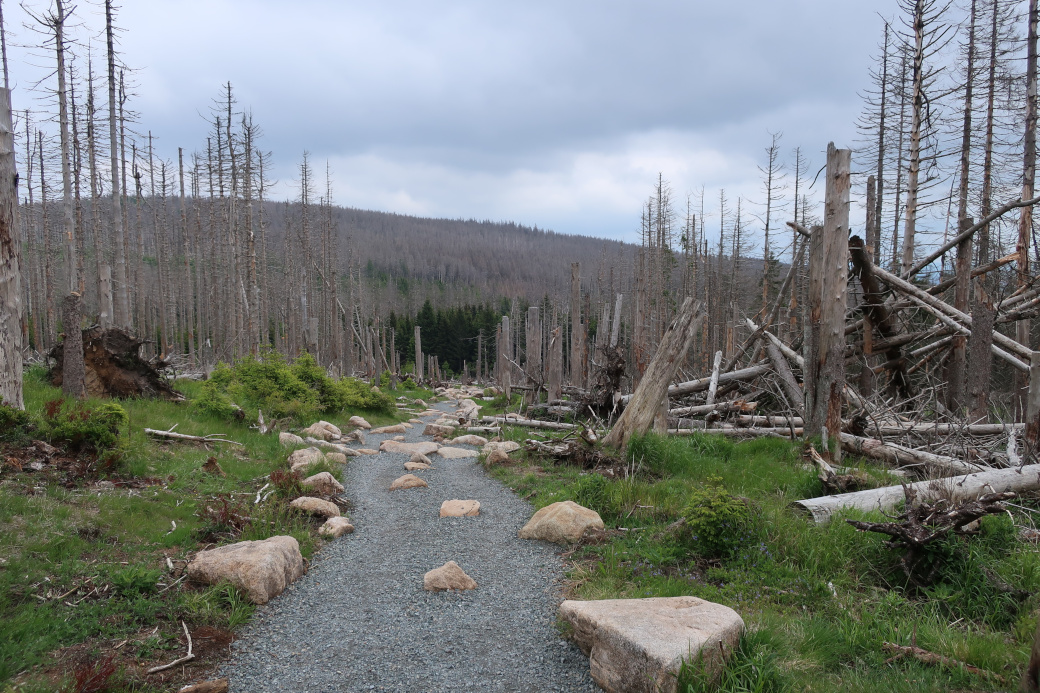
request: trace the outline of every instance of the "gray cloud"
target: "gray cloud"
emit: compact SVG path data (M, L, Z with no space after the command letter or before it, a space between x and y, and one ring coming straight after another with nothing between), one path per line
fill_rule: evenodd
M801 145L811 155L824 149L828 140L851 145L870 55L881 30L877 13L892 14L895 0L872 4L818 0L722 2L426 2L362 3L205 0L165 3L132 1L118 11L125 61L138 69L135 105L144 126L157 134L167 155L175 155L176 147L204 148L207 126L202 117L226 80L232 82L240 107L249 107L266 134L262 146L273 151L281 196L291 196L295 163L305 149L332 165L336 200L342 204L420 214L507 219L564 231L627 238L638 226L639 205L661 170L679 196L704 184L710 191L724 185L735 195L755 196L761 186L756 169L771 131L785 131L784 146ZM12 74L22 86L38 75L20 50L13 51ZM78 12L93 31L103 26L96 8L83 4Z

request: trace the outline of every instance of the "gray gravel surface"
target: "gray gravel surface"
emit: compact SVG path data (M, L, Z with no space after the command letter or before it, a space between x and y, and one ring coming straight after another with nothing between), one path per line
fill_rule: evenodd
M355 506L350 515L356 531L330 543L314 556L308 573L272 603L258 609L254 619L234 644L232 660L222 668L234 692L275 691L597 691L588 673L588 660L575 646L561 638L554 624L563 566L558 547L542 542L518 540L517 533L534 509L485 473L474 458L451 460L431 455L435 468L417 473L430 487L390 492L389 483L403 474L408 455L385 453L349 459L343 477L346 493ZM453 559L479 584L477 590L455 593L423 591L423 574ZM476 499L482 503L479 518L438 518L440 503L449 499ZM423 441L421 424L406 433L407 442ZM364 447L376 448L386 435L367 435Z

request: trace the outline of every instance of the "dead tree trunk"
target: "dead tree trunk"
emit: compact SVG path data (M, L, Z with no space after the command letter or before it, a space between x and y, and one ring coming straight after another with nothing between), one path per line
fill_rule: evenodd
M1036 163L1037 94L1037 55L1038 23L1037 0L1030 0L1028 12L1028 26L1026 79L1027 83L1026 94L1024 145L1024 161L1022 189L1022 200L1033 198ZM1033 215L1032 206L1022 206L1020 213L1017 245L1018 261L1017 266L1019 287L1027 286L1031 279L1029 275L1030 268L1029 255L1033 224ZM1016 338L1018 343L1028 347L1030 340L1029 320L1020 320L1016 327ZM1023 397L1029 384L1019 372L1016 376L1016 387L1019 397Z
M619 449L625 446L632 435L649 431L660 410L662 400L666 397L669 384L684 361L703 320L702 304L688 297L684 302L676 318L669 327L636 390L618 421L603 442Z
M414 328L415 365L414 370L417 383L422 381L424 376L424 366L422 358L421 335L421 327L417 324Z
M526 351L525 368L528 378L528 385L536 387L540 386L542 382L542 355L541 348L542 344L541 335L540 309L535 305L528 308L527 320L525 328L526 340ZM536 391L535 398L538 396Z
M570 380L572 385L580 388L584 387L584 365L583 360L585 336L581 318L580 264L576 262L571 264L571 303L570 307L571 327L571 341Z
M20 245L15 225L17 198L17 177L14 154L13 126L9 90L0 88L0 403L19 409L24 409L22 386L23 380L22 348L23 344L22 321L22 296L20 254Z
M81 325L81 317L82 307L80 294L72 291L62 302L62 316L64 335L63 360L62 371L63 375L62 384L63 392L68 396L83 400L86 396L85 371Z
M510 328L510 320L509 316L503 316L501 328L501 341L497 346L501 377L501 385L508 404L511 399L512 351L512 340Z
M807 417L806 434L834 437L834 444L828 444L832 462L840 462L840 446L836 439L841 427L841 408L845 377L844 368L844 334L847 297L847 273L851 150L837 150L832 143L828 145L824 226L814 228L810 251L809 337L806 341L809 351L806 363L805 409Z
M553 330L549 347L548 386L548 401L559 400L562 395L562 377L563 343L562 328L558 327Z
M863 328L865 332L875 327L883 339L891 340L898 336L900 330L899 323L887 307L881 286L874 272L874 266L861 238L853 235L848 244L854 271L860 282L863 291L864 313L868 319ZM901 345L895 344L888 348L885 354L887 362L893 364L890 373L890 389L901 398L908 398L912 396L909 380L906 374Z

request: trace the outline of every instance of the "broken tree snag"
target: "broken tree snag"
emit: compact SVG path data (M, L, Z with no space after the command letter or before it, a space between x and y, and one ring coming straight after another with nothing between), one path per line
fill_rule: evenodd
M82 331L82 351L84 364L86 392L91 397L143 397L182 401L183 397L173 389L154 367L139 356L139 347L145 343L121 328L103 329L96 326ZM63 382L64 348L66 342L60 342L48 354L55 362L49 374L52 385L61 386Z
M809 311L806 342L809 352L805 360L805 393L806 433L812 436L821 435L836 436L841 429L841 405L845 379L844 356L847 295L848 246L851 150L837 150L831 142L828 146L825 197L824 227L814 227L810 243L809 288ZM840 462L840 446L836 440L826 446L832 462Z
M765 345L767 354L779 378L784 393L793 409L799 417L804 417L804 394L794 375L789 363L774 343L766 338Z
M899 323L886 304L884 293L874 271L874 267L863 241L859 236L851 236L848 244L854 272L860 282L863 292L863 309L866 319L864 325L864 338L866 342L871 327L875 327L885 342L873 345L878 350L886 344L885 354L887 362L893 364L890 370L890 389L900 397L905 399L914 396L907 376L900 342L896 341L900 331Z
M913 466L921 468L922 476L929 476L928 472L934 471L944 475L972 473L985 470L985 467L943 455L939 455L890 443L885 443L876 439L861 437L846 433L840 433L840 440L843 450L866 457L881 460L897 467Z
M1033 351L1030 358L1029 383L1026 405L1025 448L1025 454L1024 459L1028 461L1035 460L1037 456L1038 444L1040 440L1040 351Z
M792 505L807 512L817 524L828 523L834 514L845 509L854 509L864 511L891 511L905 499L904 488L910 488L923 502L944 498L954 503L967 500L973 500L986 493L1003 493L1009 491L1023 493L1040 489L1040 464L1015 468L990 470L967 475L917 482L904 486L893 486L795 501Z
M17 175L14 155L13 130L9 89L0 88L0 402L18 409L23 409L23 369L22 352L23 342L22 321L23 315L20 246L19 233L15 223L15 212L17 204Z
M66 395L80 399L84 399L87 395L85 383L85 372L83 348L83 336L80 328L81 318L81 295L77 292L71 292L62 300L62 318L65 335L62 343L63 348L67 343L68 349L63 349L61 362L63 375L61 386L63 391Z
M668 393L669 384L684 361L704 317L701 303L687 297L676 318L669 327L637 388L614 427L604 439L604 444L623 449L632 434L644 433L650 429L661 407L661 403Z

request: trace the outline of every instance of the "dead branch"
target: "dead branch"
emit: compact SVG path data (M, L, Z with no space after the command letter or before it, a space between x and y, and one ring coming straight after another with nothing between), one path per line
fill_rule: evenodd
M903 646L884 641L882 646L885 651L895 654L886 664L904 656L910 656L924 664L944 666L950 668L958 668L975 675L995 680L1001 685L1005 684L1005 679L996 673L981 669L952 658L936 654L915 646Z
M147 428L143 432L151 436L179 441L209 443L225 443L244 447L244 444L222 438L223 434L210 434L206 436L197 436L177 433L170 431L164 431Z
M194 659L192 639L185 623L182 620L182 625L187 641L188 648L186 655L168 664L151 668L146 673L150 675L156 673L169 669Z

